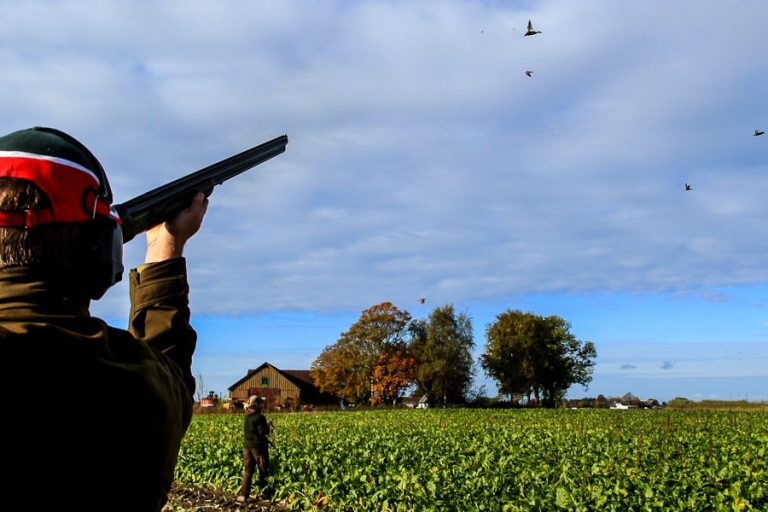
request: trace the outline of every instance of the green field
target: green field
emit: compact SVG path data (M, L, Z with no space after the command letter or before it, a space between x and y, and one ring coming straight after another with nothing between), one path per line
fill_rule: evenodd
M284 500L295 509L453 511L590 510L768 510L768 413L761 411L653 410L495 410L451 409L443 410L382 410L347 412L269 414L275 425L271 480L276 499ZM179 456L177 480L236 492L241 478L241 441L242 415L195 415Z

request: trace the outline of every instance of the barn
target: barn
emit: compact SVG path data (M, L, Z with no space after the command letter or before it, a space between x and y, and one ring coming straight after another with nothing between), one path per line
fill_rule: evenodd
M302 406L316 406L337 404L340 400L332 394L321 392L311 379L309 370L280 370L266 361L257 368L248 370L247 374L229 387L230 398L234 401L245 402L250 396L257 395L266 399L268 409L273 410L277 409L290 410L296 409Z

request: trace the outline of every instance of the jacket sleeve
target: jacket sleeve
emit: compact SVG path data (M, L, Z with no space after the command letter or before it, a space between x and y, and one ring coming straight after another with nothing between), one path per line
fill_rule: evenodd
M261 415L257 428L258 436L262 442L266 442L268 438L270 431L269 425L265 416Z
M191 370L192 356L195 349L197 337L196 333L189 323L190 313L188 298L189 289L187 281L185 258L175 258L166 261L141 265L130 272L130 290L131 308L129 320L129 331L135 338L152 346L178 365L190 394L194 393L195 383Z

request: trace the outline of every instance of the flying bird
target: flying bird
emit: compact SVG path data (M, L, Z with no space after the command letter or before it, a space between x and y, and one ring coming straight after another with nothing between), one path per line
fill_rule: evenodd
M419 303L424 304L426 299L423 297L419 299Z
M759 136L764 134L766 132L756 129L755 128L753 136Z
M527 26L527 30L524 36L530 36L541 33L541 31L537 31L533 29L532 23L530 19Z
M693 189L691 185L687 182L684 185L684 189L687 191L692 191Z
M533 71L531 70L526 70L525 73L528 77L532 77L533 73Z

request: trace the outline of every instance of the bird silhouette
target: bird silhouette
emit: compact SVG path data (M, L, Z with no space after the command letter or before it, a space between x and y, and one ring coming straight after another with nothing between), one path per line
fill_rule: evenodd
M533 29L532 23L530 19L528 22L526 34L525 32L524 36L530 36L541 33L541 31L537 31Z
M687 191L692 191L693 189L691 185L687 182L684 185L684 189Z
M756 129L755 128L753 135L754 136L759 136L764 134L766 132Z
M528 77L532 77L533 73L533 71L531 70L526 70L525 73Z
M419 299L419 303L424 304L426 299L423 297Z

